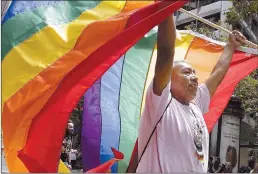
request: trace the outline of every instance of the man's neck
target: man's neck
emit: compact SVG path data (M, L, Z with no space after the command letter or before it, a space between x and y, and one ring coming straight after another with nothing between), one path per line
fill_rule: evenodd
M172 97L176 99L177 101L183 105L189 106L190 105L190 101L187 101L183 99L184 98L176 95L173 95L172 91L171 93Z

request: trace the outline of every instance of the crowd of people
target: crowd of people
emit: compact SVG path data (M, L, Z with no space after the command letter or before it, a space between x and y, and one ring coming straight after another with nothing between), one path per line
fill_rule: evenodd
M221 161L219 157L211 157L209 158L208 169L208 173L232 173L232 169L234 168L230 162L221 163ZM249 149L248 160L247 158L248 164L246 165L241 165L239 168L238 172L241 173L258 173L258 164L256 160L255 153L253 149L251 149L250 151Z
M246 165L242 165L239 169L239 173L251 173L252 169L250 167Z
M239 173L258 173L258 163L256 163L255 167L252 169L251 167L242 165L239 169Z

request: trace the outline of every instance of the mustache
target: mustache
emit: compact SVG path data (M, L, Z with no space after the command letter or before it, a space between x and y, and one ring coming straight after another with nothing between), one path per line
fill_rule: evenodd
M191 86L193 86L198 87L198 83L197 82L193 82L188 84Z
M198 84L198 81L196 80L190 80L189 83L189 85L194 86L196 86L197 88Z

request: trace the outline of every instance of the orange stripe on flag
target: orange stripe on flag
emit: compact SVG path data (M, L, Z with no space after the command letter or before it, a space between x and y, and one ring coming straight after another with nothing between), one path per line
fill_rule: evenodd
M210 104L209 111L204 117L209 131L210 132L215 124L222 114L228 103L234 91L236 86L242 79L248 75L253 71L258 68L258 56L256 55L250 55L250 56L243 52L237 51L236 50L234 54L233 55L232 61L229 69L223 80L217 89L212 99Z
M219 58L223 51L223 47L200 38L196 37L193 40L191 45L185 58L186 61L191 64L196 71L197 75L199 79L199 83L202 83L209 77L212 70Z

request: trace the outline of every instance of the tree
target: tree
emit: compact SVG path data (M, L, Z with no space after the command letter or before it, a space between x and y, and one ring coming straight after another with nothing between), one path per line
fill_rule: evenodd
M235 91L235 95L239 97L241 100L246 113L251 115L255 113L258 113L258 81L257 77L258 73L258 69L251 74L251 75L247 77L239 83Z
M244 33L247 38L256 43L258 43L258 41L250 36L246 36L249 32L243 32L248 29L252 31L258 37L258 29L251 28L254 22L258 23L258 16L257 12L258 6L258 1L250 1L244 0L240 1L234 0L233 1L234 6L225 13L226 17L226 23L232 26L233 29L237 29ZM235 90L234 95L238 96L242 103L245 110L246 114L251 115L258 113L258 68L255 71L241 81L237 86ZM215 29L203 23L199 22L193 22L184 28L188 30L192 30L205 35L219 41L224 41L228 38L221 35L218 37L215 33ZM249 25L244 27L238 23L244 21ZM215 24L221 25L221 21L219 21Z
M233 7L229 9L229 11L225 13L226 15L226 23L230 24L234 27L232 28L240 28L238 27L239 25L242 27L240 27L243 33L245 31L248 36L248 39L254 42L258 43L258 29L254 27L253 26L254 23L258 24L258 12L257 14L258 8L258 1L256 0L251 1L249 0L240 0L242 1L237 0L233 0Z

